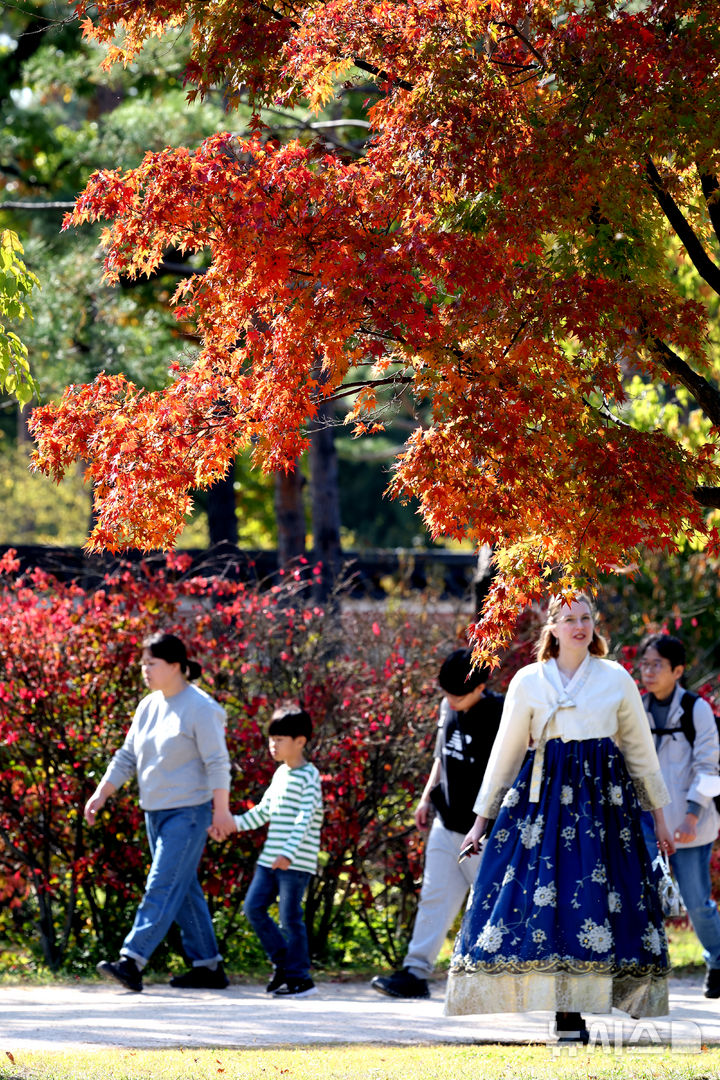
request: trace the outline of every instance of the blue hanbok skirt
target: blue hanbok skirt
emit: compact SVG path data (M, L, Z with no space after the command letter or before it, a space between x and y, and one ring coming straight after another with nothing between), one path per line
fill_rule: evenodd
M547 741L539 803L528 802L534 750L528 752L516 781L506 794L488 842L453 952L445 1010L450 1015L541 1010L609 1013L614 1006L636 1017L666 1015L668 962L664 924L650 859L642 834L640 807L620 749L608 738L575 741Z

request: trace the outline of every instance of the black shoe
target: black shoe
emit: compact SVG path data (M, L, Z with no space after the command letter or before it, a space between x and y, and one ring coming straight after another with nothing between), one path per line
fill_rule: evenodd
M560 1044L574 1044L587 1045L589 1041L589 1033L582 1015L576 1012L556 1012L556 1033Z
M143 988L142 975L134 960L122 955L116 962L102 961L95 966L98 973L104 977L116 980L128 989L135 992L141 992Z
M196 988L225 989L230 985L229 980L226 976L222 962L218 962L217 966L214 970L205 965L194 966L184 973L171 978L169 985L175 988Z
M388 976L375 976L371 981L371 986L380 993L393 997L404 998L426 999L430 997L430 993L427 980L415 976L406 966Z
M266 993L274 993L277 991L287 983L287 977L281 968L276 968L271 978L266 987Z
M318 993L312 978L298 979L292 979L290 978L286 980L286 985L282 986L274 992L274 996L286 998L288 997L299 998L310 996Z
M707 968L703 988L704 997L714 999L720 998L720 969L713 969Z

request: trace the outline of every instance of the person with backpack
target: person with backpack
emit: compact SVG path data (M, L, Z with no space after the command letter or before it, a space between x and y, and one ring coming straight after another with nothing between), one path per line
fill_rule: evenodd
M655 741L662 774L672 800L665 808L666 820L677 848L669 860L696 935L703 946L706 965L704 997L720 999L720 914L711 894L710 861L713 843L719 833L720 817L711 793L716 790L720 752L717 722L709 704L697 695L685 690L682 684L686 661L686 647L679 638L659 632L646 637L639 646L638 657L641 680L645 692L643 700ZM644 819L643 825L649 850L657 851L651 824Z
M473 807L499 726L504 700L503 696L486 689L491 669L474 665L471 648L453 650L443 661L438 674L438 683L444 695L440 708L433 764L414 814L416 827L423 832L431 825L426 845L424 874L412 936L402 968L387 975L376 975L370 985L379 993L396 998L429 998L429 982L438 954L476 876L479 859L458 861L463 839L475 818Z

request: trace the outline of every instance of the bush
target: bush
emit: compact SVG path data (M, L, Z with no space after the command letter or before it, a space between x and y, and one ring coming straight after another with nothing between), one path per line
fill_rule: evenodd
M421 841L412 827L412 809L428 771L438 696L435 679L441 658L453 642L454 620L394 610L381 617L356 612L330 617L311 605L305 567L282 576L269 588L216 578L189 577L184 560L170 557L161 569L123 567L90 592L39 571L13 578L17 566L9 554L0 566L4 574L0 600L0 939L13 950L28 946L52 970L83 971L103 954L114 954L128 929L144 883L148 858L141 813L133 792L124 789L106 807L96 828L87 830L81 810L123 738L143 689L138 663L141 640L159 627L178 633L203 664L203 683L228 711L228 743L234 767L231 800L236 811L258 800L273 771L263 731L277 699L300 698L316 720L311 755L323 775L325 809L323 869L312 883L306 908L315 958L337 962L362 957L396 964L412 921L421 871ZM242 902L263 837L255 831L207 848L202 867L203 884L214 912L222 948L231 967L253 968L262 956L241 915ZM167 961L167 946L155 954L156 965Z

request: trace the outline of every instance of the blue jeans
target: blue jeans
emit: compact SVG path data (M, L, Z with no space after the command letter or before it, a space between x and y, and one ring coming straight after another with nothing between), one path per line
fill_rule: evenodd
M134 923L122 946L122 953L144 964L166 935L173 922L177 922L181 932L183 948L189 962L195 967L221 960L206 901L197 877L197 870L207 838L207 830L212 821L212 802L195 806L146 812L145 817L147 834L152 860L144 895L135 917Z
M695 847L680 848L669 859L682 899L692 923L695 934L703 947L705 963L711 969L720 969L720 914L711 894L710 865L712 843ZM656 858L658 851L652 827L652 817L648 814L643 814L643 828L648 848L652 853L652 859Z
M244 912L257 935L262 946L275 968L284 971L288 978L293 980L308 978L310 965L307 934L302 905L303 897L311 875L307 872L292 870L272 870L258 863L244 902ZM280 926L268 915L268 909L277 898Z

